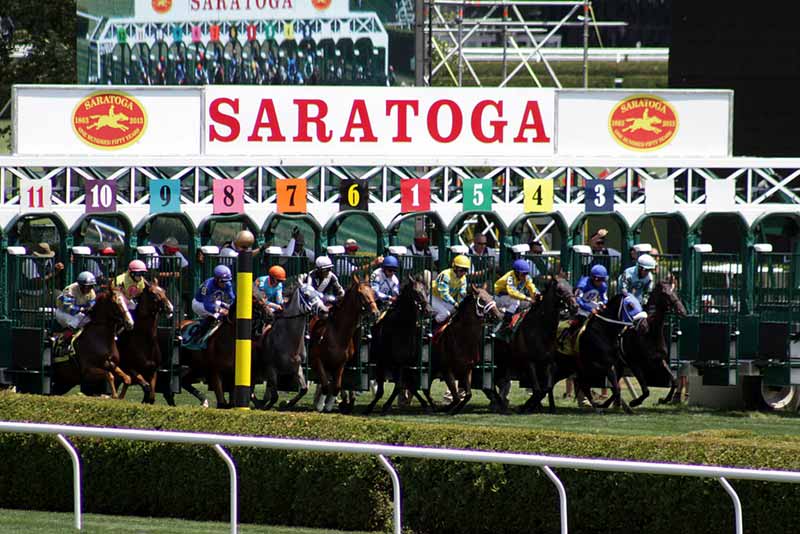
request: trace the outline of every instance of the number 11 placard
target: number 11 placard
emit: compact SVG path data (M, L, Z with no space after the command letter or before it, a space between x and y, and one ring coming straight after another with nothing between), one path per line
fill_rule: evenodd
M20 200L19 204L22 211L39 210L47 210L51 207L52 184L49 179L32 180L28 179L20 179L19 185L20 187Z

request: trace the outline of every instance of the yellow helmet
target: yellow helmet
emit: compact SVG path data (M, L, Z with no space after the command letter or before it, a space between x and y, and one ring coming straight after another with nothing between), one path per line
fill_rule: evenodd
M468 269L471 267L471 263L468 257L464 255L458 255L454 257L452 264L453 267L458 267Z

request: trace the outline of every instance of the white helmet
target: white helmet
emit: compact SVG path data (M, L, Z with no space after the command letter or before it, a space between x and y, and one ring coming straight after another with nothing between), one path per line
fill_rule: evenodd
M318 257L315 262L316 268L321 270L326 269L333 269L333 264L331 260L328 256L324 255Z
M651 255L647 254L642 254L638 256L637 263L640 268L650 271L655 269L657 264L655 259Z

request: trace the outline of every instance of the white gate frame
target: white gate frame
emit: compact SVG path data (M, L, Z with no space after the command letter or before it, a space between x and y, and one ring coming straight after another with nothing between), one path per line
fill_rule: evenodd
M401 490L399 477L388 456L435 460L445 460L482 463L495 463L539 467L554 484L559 494L561 533L568 533L566 489L551 467L598 471L709 478L716 478L732 499L735 517L734 524L736 534L743 534L742 508L738 495L727 479L752 480L788 483L800 483L800 472L717 467L710 466L548 456L529 454L431 448L260 437L247 437L217 434L139 430L12 422L0 422L0 432L42 434L55 435L72 457L73 471L75 528L81 530L81 480L80 459L74 447L64 436L117 439L212 446L225 462L230 474L230 500L231 534L237 534L238 513L237 474L235 465L230 455L222 446L240 446L325 453L345 453L377 456L383 467L391 475L393 490L393 533L398 534L402 532Z

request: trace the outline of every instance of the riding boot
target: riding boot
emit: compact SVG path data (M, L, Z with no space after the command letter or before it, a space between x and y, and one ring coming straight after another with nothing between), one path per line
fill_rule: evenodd
M206 316L201 319L197 328L194 335L190 341L193 344L201 342L212 325L215 320L213 316Z

